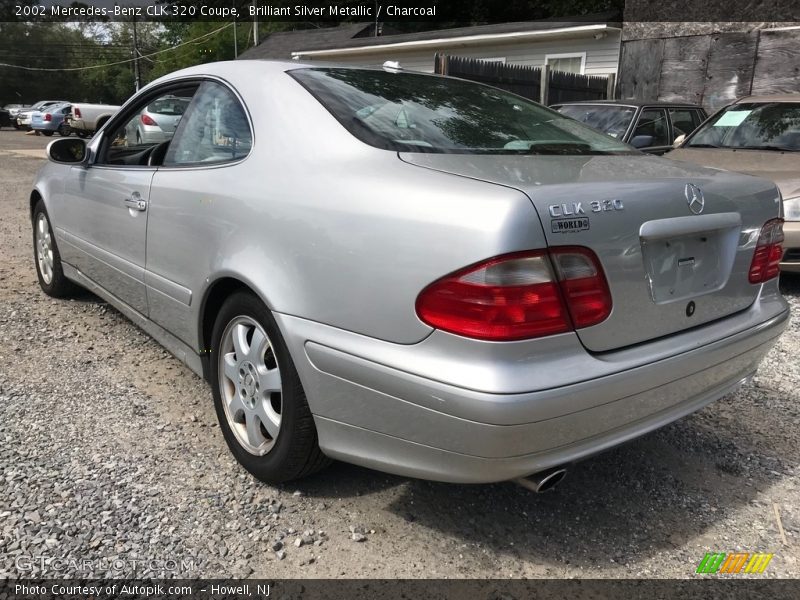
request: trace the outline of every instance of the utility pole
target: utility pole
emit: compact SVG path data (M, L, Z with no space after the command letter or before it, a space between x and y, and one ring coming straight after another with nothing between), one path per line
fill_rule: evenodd
M259 41L258 36L258 24L257 15L254 10L254 25L253 29L254 43L254 47L259 45ZM253 5L255 8L256 4L256 0L253 0Z
M234 48L234 59L238 58L238 47L237 30L237 26L236 19L234 16L233 23ZM234 6L235 8L235 4L234 2Z
M133 41L134 67L135 87L135 91L138 92L140 88L140 80L139 57L138 43L136 23L136 18L134 15L132 20L133 32Z

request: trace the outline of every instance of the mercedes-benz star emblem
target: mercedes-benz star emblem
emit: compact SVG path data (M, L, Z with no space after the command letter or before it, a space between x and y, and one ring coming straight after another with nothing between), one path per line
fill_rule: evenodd
M704 209L705 201L703 192L698 186L688 182L685 187L685 195L689 208L691 212L698 215L702 213Z

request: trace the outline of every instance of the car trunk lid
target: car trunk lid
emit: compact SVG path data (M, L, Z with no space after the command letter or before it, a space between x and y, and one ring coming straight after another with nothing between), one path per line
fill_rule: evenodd
M583 246L594 250L602 265L613 297L613 312L603 323L577 330L583 345L590 351L603 352L651 340L719 319L751 306L761 287L748 282L748 273L761 225L778 215L777 193L773 183L751 177L686 165L647 156L499 156L402 153L400 159L415 165L511 187L526 193L536 209L549 246Z

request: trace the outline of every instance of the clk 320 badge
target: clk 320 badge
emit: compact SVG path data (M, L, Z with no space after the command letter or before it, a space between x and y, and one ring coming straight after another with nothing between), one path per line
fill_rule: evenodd
M587 210L583 206L583 202L573 202L571 203L565 203L549 205L548 209L550 216L554 218L569 217L586 214ZM605 200L589 202L589 211L594 213L623 210L624 206L622 201L618 199L607 199Z

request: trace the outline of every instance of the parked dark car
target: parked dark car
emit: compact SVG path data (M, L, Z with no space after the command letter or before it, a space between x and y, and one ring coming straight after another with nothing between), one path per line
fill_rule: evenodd
M12 125L9 111L3 108L0 108L0 128L5 127L11 127Z
M680 103L625 101L590 101L563 103L550 107L565 115L575 119L646 152L660 155L672 149L672 143L681 135L687 135L693 131L708 117L702 106Z

